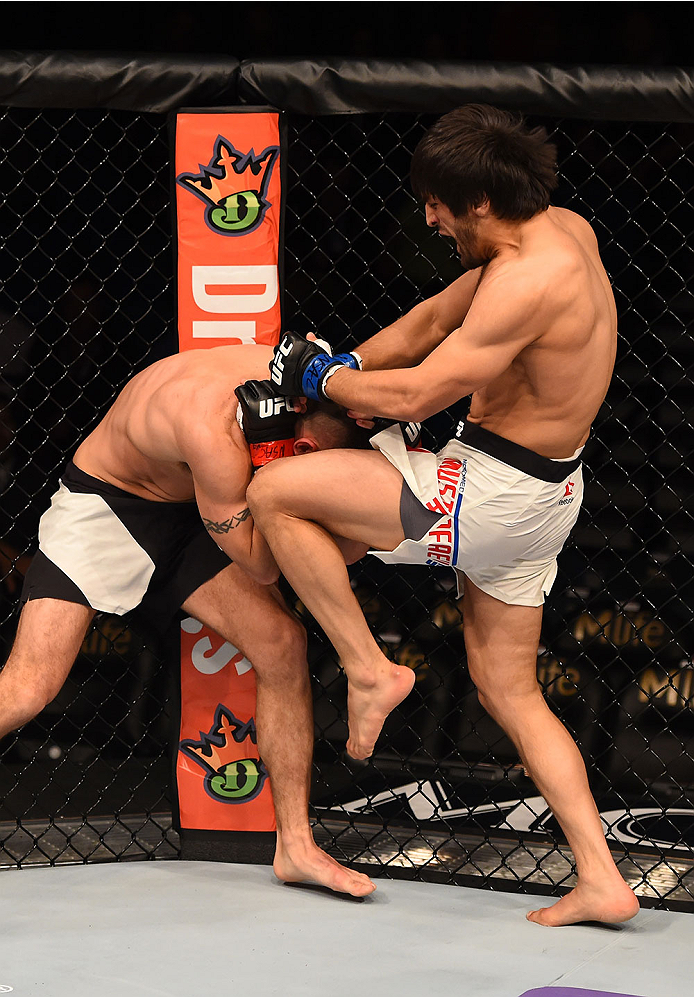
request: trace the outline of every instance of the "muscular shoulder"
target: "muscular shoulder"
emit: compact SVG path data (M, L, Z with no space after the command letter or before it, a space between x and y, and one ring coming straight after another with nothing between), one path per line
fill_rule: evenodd
M247 379L267 377L272 351L271 347L255 346L230 346L195 351L182 355L180 367L174 370L166 385L167 401L181 446L188 451L204 442L206 447L218 450L243 449L243 436L235 420L237 402L234 389Z
M206 399L201 403L193 406L186 412L180 413L177 419L176 432L182 454L187 463L201 456L227 460L247 455L248 450L242 433L236 421L236 399L232 396L233 400L227 399L223 405L216 399Z
M598 245L596 235L590 223L581 215L568 209L553 206L548 209L548 214L557 225L589 248L597 251Z
M197 496L204 495L209 499L241 500L251 476L251 464L249 451L242 433L233 416L231 422L223 418L215 419L196 425L188 424L182 432L180 447L183 457L191 471Z
M522 254L490 263L484 272L475 298L474 309L480 321L488 327L490 316L494 316L494 324L503 329L506 323L533 332L528 341L534 340L574 304L581 281L581 263L569 249L555 246L530 254Z
M536 308L556 287L558 279L568 277L575 262L568 253L542 252L527 255L522 254L492 261L482 272L476 296L478 302L492 297L500 301L509 296L519 302L525 302Z
M550 289L554 297L560 299L585 278L588 260L593 264L599 257L596 237L591 226L584 218L570 210L551 207L547 213L547 224L538 229L529 241L528 251L520 254L518 262L526 273L535 270L539 288Z

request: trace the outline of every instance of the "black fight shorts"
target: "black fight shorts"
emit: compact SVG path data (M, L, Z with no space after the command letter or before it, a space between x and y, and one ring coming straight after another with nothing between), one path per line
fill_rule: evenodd
M69 462L48 510L39 523L39 547L25 578L21 602L44 598L52 598L89 606L99 611L120 615L137 608L161 630L165 629L188 596L231 563L231 559L218 547L204 528L195 502L171 503L147 500L90 476Z

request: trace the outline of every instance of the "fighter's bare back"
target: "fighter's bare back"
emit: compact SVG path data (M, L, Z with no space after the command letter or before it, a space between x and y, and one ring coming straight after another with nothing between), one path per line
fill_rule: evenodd
M124 388L101 422L76 451L74 463L85 472L149 500L168 502L194 501L194 483L189 464L191 451L214 444L218 450L225 449L236 467L251 479L248 450L235 418L237 404L234 388L249 379L266 377L271 348L235 345L174 355L157 362L134 377Z

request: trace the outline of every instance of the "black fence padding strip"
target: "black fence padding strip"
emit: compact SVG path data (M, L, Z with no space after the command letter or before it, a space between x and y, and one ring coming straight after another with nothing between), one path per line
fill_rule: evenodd
M57 108L99 108L164 113L185 105L200 106L232 105L237 103L237 75L239 60L231 56L201 56L142 54L104 54L85 52L1 52L0 57L0 104L16 107Z
M685 69L657 69L613 66L560 68L542 65L443 62L364 60L297 60L259 59L241 62L237 92L243 102L258 103L267 102L288 111L312 116L374 112L442 113L467 102L484 102L533 114L544 114L571 118L643 121L694 121L694 70Z
M240 61L232 56L132 54L110 54L86 52L0 52L0 104L18 107L70 108L106 108L147 112L166 112L184 106L220 106L238 103L268 104L289 112L312 115L396 112L441 113L467 102L487 102L529 113L585 119L689 122L694 120L694 70L687 68L647 68L618 66L558 67L546 65L503 64L408 60L310 59L259 59Z

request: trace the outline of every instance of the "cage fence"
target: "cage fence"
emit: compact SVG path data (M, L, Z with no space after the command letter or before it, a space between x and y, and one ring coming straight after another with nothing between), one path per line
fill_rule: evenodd
M2 661L8 656L16 625L15 605L24 573L36 544L38 518L48 505L66 461L103 414L130 376L147 364L176 350L172 324L172 261L167 178L168 147L162 117L94 110L68 111L7 108L0 112L0 167L5 195L0 221L0 348L1 464ZM101 615L95 619L69 678L58 697L34 720L2 742L0 862L15 864L176 853L166 792L169 771L166 759L172 657L156 634L134 621ZM122 816L144 814L140 821Z
M615 377L585 452L586 499L545 611L537 675L548 702L578 742L621 871L642 896L666 907L691 902L694 837L694 673L691 662L694 540L692 527L694 350L689 330L694 300L686 280L692 269L694 124L545 119L559 151L560 183L555 202L579 212L593 224L618 302L620 339ZM0 315L2 528L2 639L5 655L12 641L19 581L34 548L37 524L66 460L132 374L175 349L167 127L163 115L101 110L58 111L12 108L0 112L3 188ZM353 587L381 645L393 659L416 670L415 692L390 718L371 763L355 767L344 756L346 685L334 653L305 611L315 695L316 742L312 810L317 839L337 856L370 866L370 871L485 883L500 888L555 890L573 883L573 858L546 805L524 772L515 749L479 704L465 665L461 607L447 572L415 567L392 568L367 558L351 569ZM177 653L137 619L98 616L61 696L0 748L0 863L13 864L176 855L167 797L170 683ZM460 267L447 245L428 230L406 183L411 153L433 116L403 113L289 117L284 327L320 333L338 347L353 347L456 277ZM463 402L427 422L424 439L432 449L443 444L466 409Z

